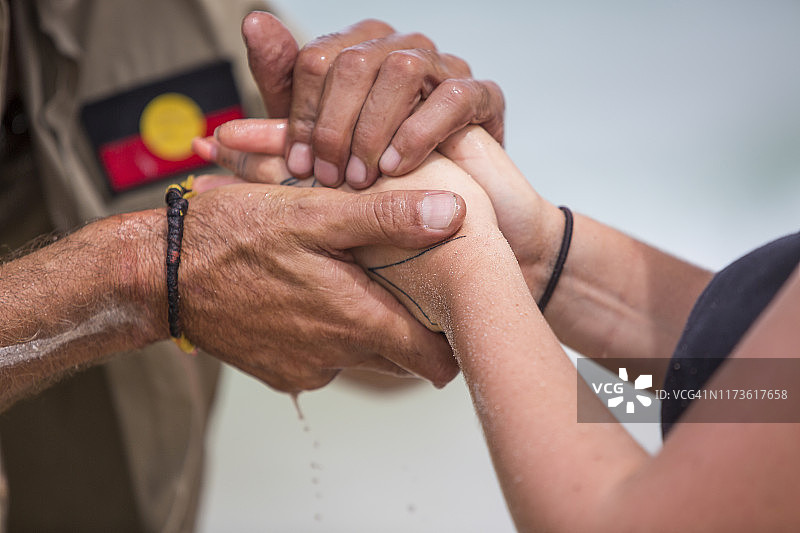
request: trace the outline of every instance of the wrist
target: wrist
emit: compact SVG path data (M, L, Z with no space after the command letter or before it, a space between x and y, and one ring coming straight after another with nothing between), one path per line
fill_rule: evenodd
M565 226L563 212L555 205L539 197L532 209L536 214L529 227L530 238L524 243L514 248L514 252L517 258L530 294L538 299L543 293L552 273L558 254L562 240Z
M163 210L155 209L113 216L108 219L112 226L112 252L115 257L112 263L117 265L117 271L112 273L114 285L112 289L120 304L132 307L138 314L140 328L132 334L134 343L139 347L168 338L166 303L166 291L164 279L165 241L166 223Z
M461 368L470 383L475 377L476 366L487 365L492 367L495 356L502 357L515 351L514 342L521 336L530 335L531 318L541 317L526 284L513 252L507 242L501 236L486 243L486 247L481 249L480 258L473 257L460 276L447 286L443 305L446 309L443 327ZM490 369L476 369L481 375Z
M442 293L437 314L442 317L443 329L448 332L458 325L462 326L475 320L484 321L488 316L492 316L497 308L504 308L506 304L498 305L510 298L515 302L519 293L523 299L530 299L517 259L503 235L499 232L473 236L462 244L462 248L447 267Z

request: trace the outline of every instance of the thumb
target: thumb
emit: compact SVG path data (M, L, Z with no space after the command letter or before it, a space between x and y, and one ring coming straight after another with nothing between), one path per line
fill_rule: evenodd
M499 143L483 128L477 126L468 126L452 135L438 146L437 150L469 174L492 196L498 189L523 186L529 188L528 182Z
M482 127L470 126L452 135L436 148L440 153L452 161L471 176L484 190L488 194L497 213L501 215L504 206L517 206L538 196L532 186L511 159L500 144Z
M340 203L335 203L318 196L323 204L322 209L328 213L316 219L323 228L315 233L319 245L340 250L362 246L383 244L410 249L422 248L436 243L454 234L462 225L466 212L466 206L462 197L449 191L418 191L396 190L362 195L339 193Z
M247 15L242 22L242 35L245 42L250 69L260 92L269 117L288 117L291 99L293 71L299 48L291 33L279 19L266 12L254 11Z

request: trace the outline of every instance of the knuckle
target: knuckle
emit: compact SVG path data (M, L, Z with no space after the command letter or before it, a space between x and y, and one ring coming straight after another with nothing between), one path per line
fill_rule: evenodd
M436 46L434 42L429 38L425 35L419 32L415 32L405 35L405 37L409 42L413 42L416 48L420 48L433 51L436 50Z
M501 88L496 82L490 80L486 80L480 82L487 92L495 96L499 103L504 106L505 102L504 95Z
M325 77L332 63L332 58L327 48L321 44L313 42L302 49L298 56L295 67L295 72L311 77Z
M298 116L290 119L289 124L289 130L286 136L294 140L301 140L305 142L309 142L316 123L316 116L305 117L303 116Z
M491 101L494 105L494 112L503 115L505 108L505 99L503 91L498 84L492 81L486 81L481 83L483 84Z
M369 67L370 51L368 47L363 45L357 45L344 49L336 58L334 64L335 69L345 71L349 73L352 72L359 73Z
M491 96L484 86L471 79L447 79L439 86L439 94L442 106L453 110L450 115L463 125L470 123L479 123L484 121L487 114L491 114Z
M382 68L389 69L394 73L402 77L419 77L424 73L426 68L425 61L420 55L411 50L396 50L388 54L385 60Z
M471 70L468 63L460 57L450 54L441 54L442 60L448 65L451 72L453 72L462 77L471 77Z
M371 35L384 35L394 33L394 28L386 22L373 18L368 18L358 23L358 25L367 31Z
M442 97L447 105L457 107L461 107L472 106L472 98L475 96L471 80L459 79L451 79L444 80L440 86L442 93Z
M492 120L502 120L505 110L505 100L502 91L496 83L489 81L477 82L477 90L478 96L475 103L474 122L481 123Z
M397 234L396 229L410 226L415 222L414 218L410 213L408 198L402 191L391 191L374 197L372 204L373 214L383 235L390 238Z
M491 96L486 86L482 84L478 84L473 103L473 122L481 122L488 118L491 113L492 106L491 103Z

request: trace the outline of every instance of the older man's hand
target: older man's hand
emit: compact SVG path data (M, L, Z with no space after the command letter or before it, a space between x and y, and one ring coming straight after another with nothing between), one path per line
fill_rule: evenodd
M412 373L443 387L459 371L446 340L422 326L385 290L367 276L353 261L350 248L384 243L407 248L419 248L438 242L457 230L463 219L463 200L451 193L401 191L360 196L329 189L315 190L248 184L217 188L192 199L185 221L180 279L182 319L186 336L201 348L278 389L293 392L321 387L330 381L341 368L356 367L401 374ZM163 309L163 262L152 263L155 279L150 300L155 309ZM440 213L431 207L452 209L452 213ZM449 204L436 201L443 195L449 198ZM165 324L165 317L158 317L155 322Z
M480 124L501 143L503 138L504 99L499 87L491 82L473 80L467 63L456 57L437 52L433 43L422 34L399 34L390 26L377 20L365 20L338 32L314 40L301 49L281 22L268 13L253 12L243 21L242 31L247 47L250 66L270 117L288 117L288 136L284 154L290 171L299 179L313 175L324 185L337 186L345 179L353 188L363 188L372 184L379 174L402 175L417 167L439 143L468 124Z

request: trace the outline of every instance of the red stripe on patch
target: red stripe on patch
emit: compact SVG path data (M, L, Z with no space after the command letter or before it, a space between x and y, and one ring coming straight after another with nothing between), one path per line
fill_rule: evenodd
M210 164L195 155L179 161L169 161L160 158L150 152L139 134L127 138L103 144L99 148L99 157L107 173L111 187L116 192L120 192L176 174L190 171ZM206 124L206 136L212 135L216 127L228 121L245 117L239 105L212 112L205 114Z

